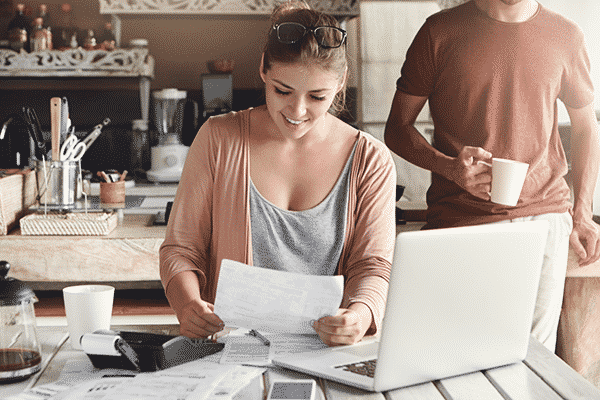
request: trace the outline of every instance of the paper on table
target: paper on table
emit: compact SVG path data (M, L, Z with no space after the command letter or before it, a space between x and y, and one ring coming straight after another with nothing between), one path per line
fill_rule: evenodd
M120 376L104 376L99 379L86 380L52 398L68 400L145 400L174 398L181 400L205 400L214 398L218 393L224 393L223 387L226 387L229 393L235 393L249 383L249 379L255 376L255 368L244 371L246 367L221 365L213 363L204 363L200 360L156 372L136 374L132 377ZM236 383L231 382L230 376L234 371L239 378L246 372L246 379L239 379ZM221 397L226 400L231 397ZM216 388L221 387L217 393ZM222 381L228 379L227 383Z
M310 322L324 316L336 314L343 296L343 276L323 276L305 275L254 267L231 260L223 260L221 265L214 311L227 325L255 329L261 331L287 333L315 333Z
M238 364L262 366L269 365L270 363L270 346L267 346L259 342L256 338L247 336L230 336L225 339L225 345L220 360L220 364Z
M262 341L255 337L248 334L249 330L244 328L239 328L221 339L225 344L223 351L209 357L219 356L211 360L223 364L235 364L259 366L272 366L271 360L276 356L288 355L300 352L313 351L320 350L328 347L317 334L271 333L265 333L265 337L270 341L270 345L266 346Z

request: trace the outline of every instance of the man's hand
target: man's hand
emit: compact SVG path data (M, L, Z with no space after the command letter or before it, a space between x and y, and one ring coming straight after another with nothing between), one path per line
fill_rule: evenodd
M180 335L186 336L191 338L208 337L220 331L224 328L224 323L214 312L214 305L210 303L199 300L187 302L178 314L177 317L180 323Z
M570 243L573 249L580 259L579 262L580 267L589 265L600 259L600 234L598 225L592 220L588 218L576 221L574 217L572 234L570 236Z
M484 200L490 200L491 184L492 175L491 168L488 164L491 163L492 154L481 148L477 147L465 146L450 165L450 169L446 175L449 179L474 196Z
M353 303L349 309L340 308L335 316L326 316L313 323L314 328L324 343L330 346L355 344L361 340L370 326L372 321L372 317L370 309L365 305L361 303Z

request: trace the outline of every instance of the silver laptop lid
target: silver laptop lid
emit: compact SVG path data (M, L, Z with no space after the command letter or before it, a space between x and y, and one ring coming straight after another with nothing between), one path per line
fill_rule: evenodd
M380 391L517 362L526 356L532 320L548 228L547 221L508 223L401 233L397 239L373 389Z

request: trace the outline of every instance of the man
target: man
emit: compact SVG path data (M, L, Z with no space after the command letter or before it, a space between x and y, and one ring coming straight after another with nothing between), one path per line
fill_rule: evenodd
M385 131L386 144L396 153L410 162L432 172L432 182L427 194L428 209L426 229L508 221L545 219L550 221L550 231L531 333L554 352L563 293L569 242L580 259L581 267L600 259L599 227L592 221L592 201L598 170L599 157L598 128L593 105L593 89L589 73L590 65L581 30L571 21L547 9L533 0L473 0L431 16L420 29L408 51ZM481 161L489 163L492 157L512 159L528 163L529 171L518 203L514 208L490 202L491 168ZM568 167L558 131L558 98L565 104L571 121L573 204L565 177ZM429 144L413 125L427 99L435 128L433 145Z

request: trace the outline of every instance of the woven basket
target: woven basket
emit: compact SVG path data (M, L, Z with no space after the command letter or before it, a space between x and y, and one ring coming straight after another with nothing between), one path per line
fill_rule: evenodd
M96 212L90 213L69 213L65 214L54 212L50 212L46 214L31 214L20 219L21 234L26 235L106 235L116 228L118 222L116 213L112 212L108 213L100 213Z
M19 218L25 214L28 208L36 202L36 194L35 174L30 170L3 170L3 174L9 174L0 178L0 235L7 235L10 230L17 225Z

